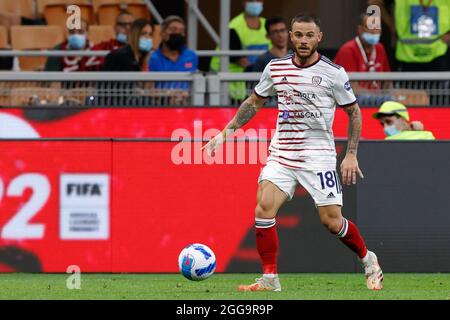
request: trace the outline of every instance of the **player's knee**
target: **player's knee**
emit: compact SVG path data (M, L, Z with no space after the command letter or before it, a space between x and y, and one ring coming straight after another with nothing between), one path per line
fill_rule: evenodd
M328 229L330 233L335 234L339 233L340 229L340 219L334 217L326 216L322 216L321 219L321 223Z
M255 216L258 218L269 219L273 218L276 214L277 213L273 212L273 206L268 203L264 202L259 202L256 207L255 210Z

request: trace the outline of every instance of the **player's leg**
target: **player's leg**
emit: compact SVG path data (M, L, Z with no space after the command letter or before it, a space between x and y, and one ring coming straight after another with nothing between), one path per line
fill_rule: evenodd
M263 277L256 279L255 283L248 285L240 285L238 291L281 291L281 287L278 276L277 265L278 250L279 246L276 222L276 216L280 207L288 198L285 192L281 191L275 184L267 180L263 180L258 184L257 199L257 205L255 209L256 246L262 263Z
M239 286L239 291L258 291L262 290L281 291L281 286L279 282L277 266L278 248L278 238L276 222L276 216L280 207L289 199L293 196L297 182L290 170L276 163L269 162L260 174L257 195L257 203L255 212L256 245L262 264L263 276L250 285L243 285Z
M382 289L383 274L378 262L376 255L372 252L367 250L364 239L362 237L356 225L351 221L343 217L341 211L341 207L338 205L328 205L326 206L319 206L318 210L321 222L331 233L336 235L346 246L356 253L364 268L367 280L367 285L369 289L376 290Z
M375 254L367 250L364 240L355 224L351 221L343 217L341 212L342 202L342 191L337 172L333 169L320 171L297 171L296 175L299 181L312 196L318 209L320 219L323 225L333 234L337 235L344 244L357 254L363 265L367 278L367 284L370 289L378 290L382 288L381 283L383 279L383 275L379 266Z

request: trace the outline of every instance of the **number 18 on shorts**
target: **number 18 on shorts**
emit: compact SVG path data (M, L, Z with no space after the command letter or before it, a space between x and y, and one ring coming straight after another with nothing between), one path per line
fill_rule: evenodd
M258 182L265 180L270 181L287 194L289 200L291 200L298 185L302 185L312 197L314 199L316 206L338 205L342 206L342 189L336 169L318 170L301 170L288 168L274 161L269 161L262 171L259 177Z

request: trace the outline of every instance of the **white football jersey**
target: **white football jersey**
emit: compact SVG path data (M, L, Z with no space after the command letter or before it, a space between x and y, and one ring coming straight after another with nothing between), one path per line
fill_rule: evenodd
M272 60L266 67L258 84L254 90L258 96L266 98L277 94L279 111L277 121L276 132L270 144L268 161L275 161L287 167L296 169L317 170L336 168L336 153L332 128L336 106L347 106L356 102L356 98L351 87L348 76L343 67L335 64L323 55L314 63L306 67L301 67L295 63L293 53L283 58Z

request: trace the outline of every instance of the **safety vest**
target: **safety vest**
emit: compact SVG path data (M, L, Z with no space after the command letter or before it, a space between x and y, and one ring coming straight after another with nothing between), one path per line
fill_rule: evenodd
M386 137L386 140L435 140L435 138L432 132L428 131L405 130L395 135Z
M448 45L439 38L450 30L450 0L395 0L395 21L398 38L396 49L396 56L397 60L408 63L426 63L446 54Z
M234 29L238 35L241 42L242 48L244 50L269 50L271 45L270 40L266 38L265 21L267 20L261 16L260 21L260 27L258 30L250 29L247 25L245 18L245 14L241 13L229 22L229 29ZM247 90L245 82L232 82L230 85L230 96L234 99L243 100L247 95ZM220 57L213 57L210 66L211 70L218 72L220 69ZM229 67L229 72L244 72L244 68L239 65L240 64L230 62ZM257 60L258 56L247 57L252 64ZM219 51L219 48L215 49Z

